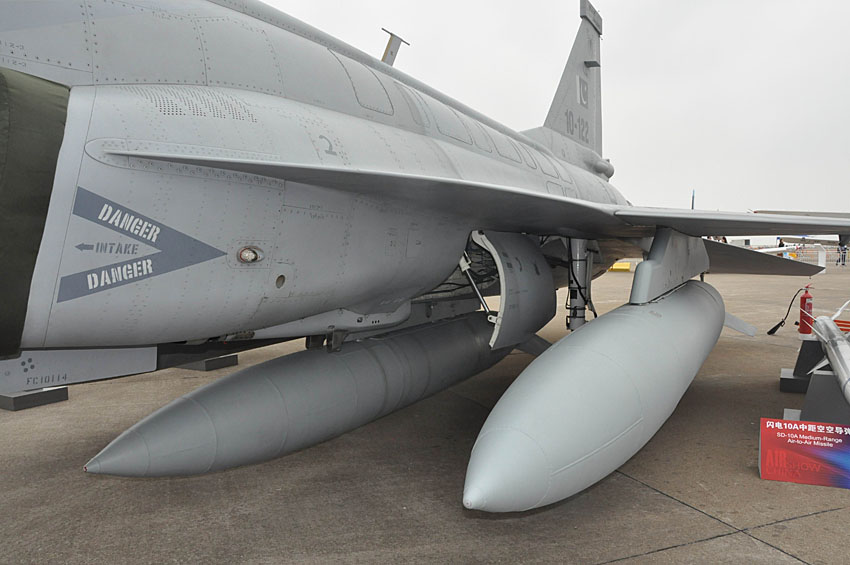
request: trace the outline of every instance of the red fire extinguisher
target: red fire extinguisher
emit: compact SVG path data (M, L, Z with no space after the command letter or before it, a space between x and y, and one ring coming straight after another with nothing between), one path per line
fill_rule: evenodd
M798 330L800 334L811 334L814 320L812 315L813 303L813 297L809 292L810 285L806 285L804 293L800 296L800 315L799 328Z
M798 330L800 334L805 334L810 335L813 330L813 323L814 319L812 314L813 306L813 297L809 292L811 285L809 284L797 291L790 301L785 315L781 321L767 331L767 335L774 335L780 328L784 326L791 312L794 302L801 292L805 292L800 298L800 318L799 322L794 322L799 326Z

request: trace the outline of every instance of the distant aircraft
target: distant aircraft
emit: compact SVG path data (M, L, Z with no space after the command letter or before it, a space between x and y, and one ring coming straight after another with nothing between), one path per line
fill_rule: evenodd
M517 379L491 412L471 453L463 501L468 508L497 512L529 510L566 498L606 476L636 453L667 419L714 345L725 322L742 328L710 285L691 279L707 271L809 275L819 268L702 239L706 235L817 233L850 234L850 219L733 213L634 207L608 182L615 169L602 155L600 16L587 0L581 0L581 25L545 124L528 132L514 132L380 61L255 0L144 0L76 3L35 0L0 4L0 250L4 266L0 287L4 302L0 341L0 393L131 375L291 338L307 337L308 350L253 366L178 399L125 432L85 465L88 472L133 476L187 475L267 460L339 435L475 374L519 347L540 354ZM629 303L585 325L585 310L592 305L591 281L619 258L646 254L635 273ZM556 314L555 288L569 286L568 336L550 347L534 334ZM489 311L482 297L500 295L499 312Z
M754 210L755 214L767 214L793 216L841 218L846 219L850 218L850 213L839 212L797 211ZM835 246L840 244L838 238L833 239L814 237L807 235L786 235L781 237L782 241L786 243L799 244L812 244L831 245Z
M807 211L788 211L766 210L755 210L754 213L790 216L819 217L844 218L850 218L850 213L840 212L829 212Z
M782 236L782 242L789 244L804 246L805 245L828 245L837 246L839 243L838 239L821 238L805 236Z

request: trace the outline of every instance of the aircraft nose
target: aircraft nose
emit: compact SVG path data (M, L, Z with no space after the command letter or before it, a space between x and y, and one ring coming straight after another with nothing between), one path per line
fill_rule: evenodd
M59 151L63 140L70 91L67 87L16 71L0 68L0 242L0 264L4 265L0 279L0 295L4 301L4 314L0 322L0 358L19 355L32 278L45 226L48 208L53 188Z

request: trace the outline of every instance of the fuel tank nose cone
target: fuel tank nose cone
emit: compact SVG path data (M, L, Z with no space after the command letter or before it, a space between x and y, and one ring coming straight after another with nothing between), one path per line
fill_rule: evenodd
M473 449L467 471L463 500L465 508L495 512L522 511L536 507L548 493L551 473L546 455L536 441L521 431L508 428L492 428L478 438Z
M463 503L464 507L470 510L482 510L486 509L486 498L480 490L474 487L469 488L464 488Z
M193 400L182 397L127 430L109 444L86 465L86 472L132 477L151 477L190 474L207 472L215 461L218 438L214 427L205 409Z
M106 474L122 476L135 476L138 474L127 471L134 469L149 469L150 455L146 445L144 439L133 430L127 432L108 445L84 466L84 472L92 474Z

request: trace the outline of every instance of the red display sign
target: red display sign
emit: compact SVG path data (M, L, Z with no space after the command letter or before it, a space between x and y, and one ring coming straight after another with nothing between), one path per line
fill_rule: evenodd
M760 430L760 453L759 468L762 479L846 488L850 488L850 427L833 424L761 418Z

